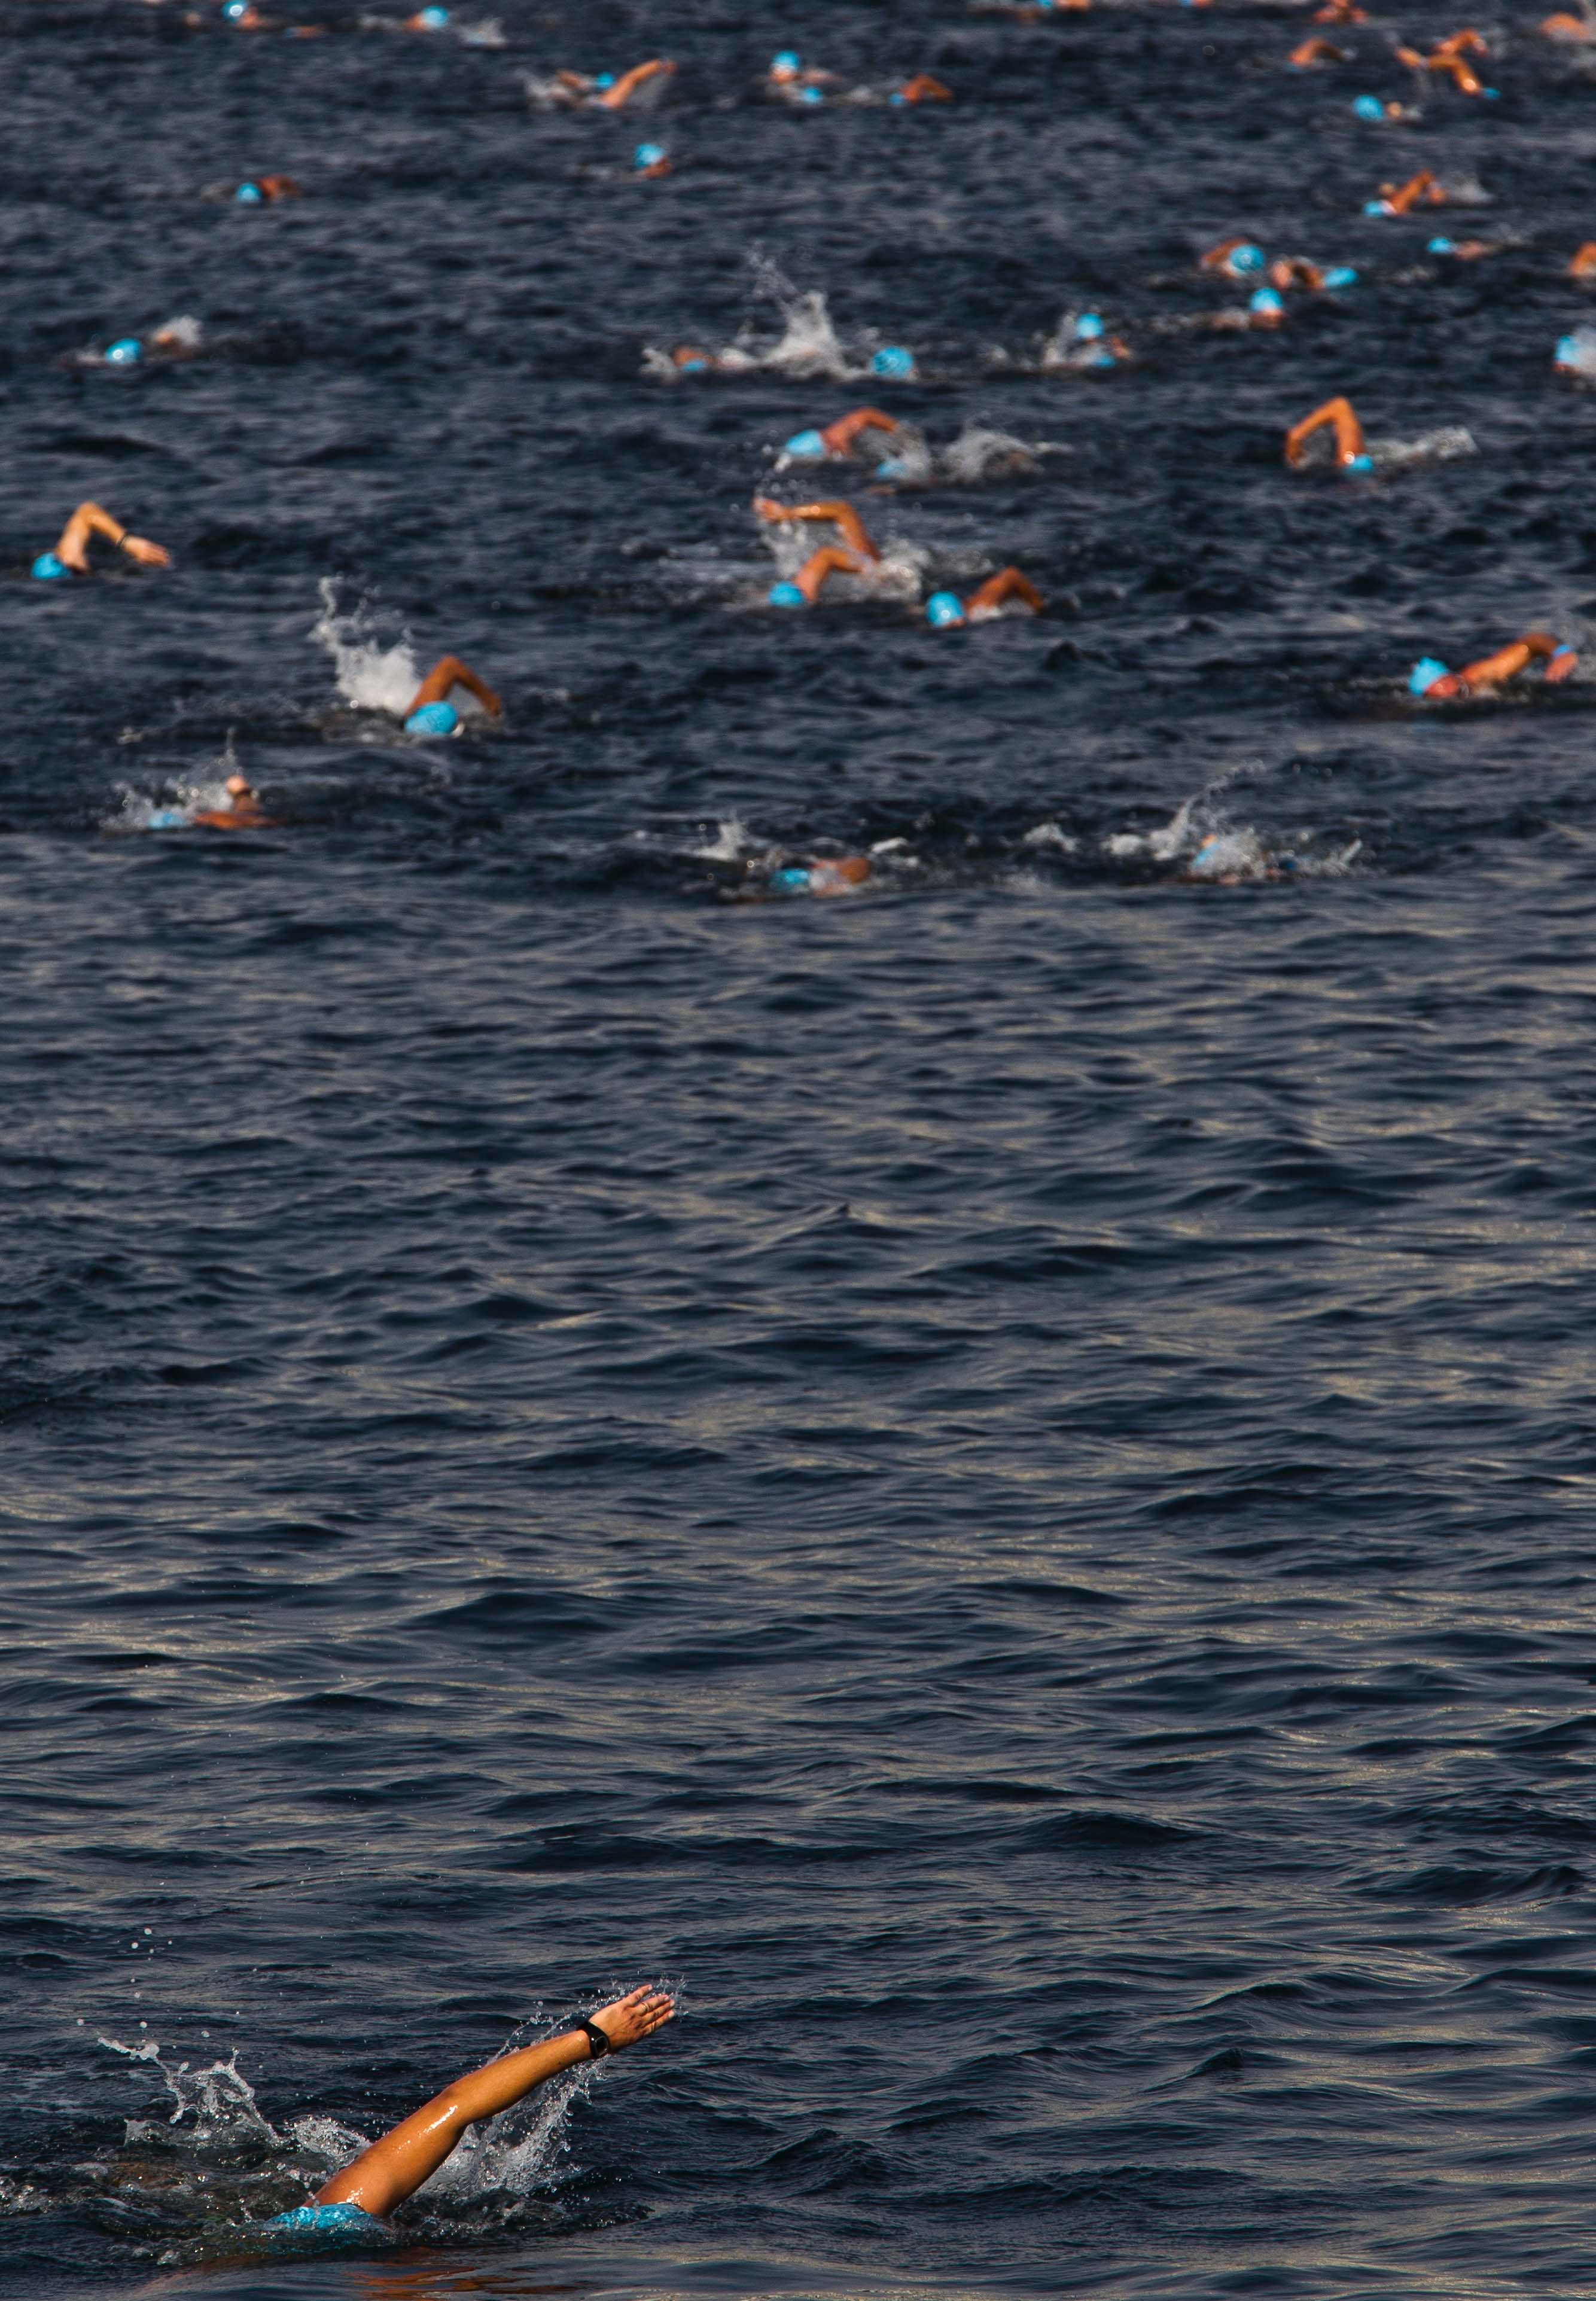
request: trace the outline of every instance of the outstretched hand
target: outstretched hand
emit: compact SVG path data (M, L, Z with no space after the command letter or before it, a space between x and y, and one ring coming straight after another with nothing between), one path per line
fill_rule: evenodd
M676 2007L671 1995L655 1990L651 1985L644 1985L591 2015L591 2020L608 2037L612 2051L641 2040L673 2018Z
M122 538L121 547L127 556L146 565L166 566L171 565L171 556L164 548L143 538L127 532Z

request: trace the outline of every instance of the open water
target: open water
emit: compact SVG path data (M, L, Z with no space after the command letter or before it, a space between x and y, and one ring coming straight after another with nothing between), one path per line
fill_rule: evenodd
M461 2296L1441 2297L1596 2293L1592 1225L1596 1204L1596 799L1589 678L1494 707L1416 710L1404 682L1422 652L1458 664L1533 626L1592 637L1592 402L1552 378L1552 347L1586 309L1563 267L1595 224L1596 83L1520 9L1483 21L1494 102L1427 88L1416 124L1365 126L1352 96L1413 96L1391 45L1457 29L1431 0L1342 36L1356 64L1291 73L1303 12L1136 4L1032 24L932 4L571 8L497 0L498 38L242 35L135 0L6 0L0 611L10 668L0 742L5 1695L0 2295L390 2301ZM934 634L907 600L764 611L775 559L748 509L782 439L869 397L945 445L973 425L1047 448L1032 476L890 498L832 473L923 590L1017 562L1049 598L1044 617ZM514 2116L405 2212L385 2256L266 2255L247 2230L461 2068L648 1977L683 1990L673 2029ZM1350 485L1282 468L1284 426L1339 389L1385 439L1464 426L1478 451ZM1245 299L1192 267L1232 232L1362 272L1269 334L1175 324ZM173 551L174 570L47 587L26 571L86 495ZM522 79L660 54L679 61L669 106L638 121L531 112ZM854 84L931 69L953 104L784 111L759 95L770 51L790 41ZM506 726L422 746L380 714L453 648L506 696ZM876 847L873 884L844 901L728 902L747 866ZM646 352L741 342L848 371L658 381ZM1116 373L1040 372L1061 314L1095 306L1139 355ZM182 314L203 322L203 357L121 372L71 358ZM279 825L251 835L146 828L214 794L236 762ZM1366 222L1361 204L1423 164L1489 197L1475 209ZM255 212L204 194L259 170L293 173L306 197ZM1191 885L1182 868L1207 833L1231 838L1244 884ZM882 342L915 349L918 386L857 380ZM1479 264L1426 255L1440 228L1502 244ZM676 173L631 180L638 137L666 142Z

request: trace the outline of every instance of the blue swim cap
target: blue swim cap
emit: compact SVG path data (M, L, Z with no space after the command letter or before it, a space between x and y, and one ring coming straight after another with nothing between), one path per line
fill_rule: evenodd
M872 358L871 370L875 375L889 379L904 379L915 375L915 364L914 354L904 347L890 346L878 350Z
M785 893L804 891L810 886L811 874L808 869L799 866L786 866L771 873L767 883L772 891Z
M1226 267L1235 273L1244 274L1263 270L1265 263L1264 251L1254 243L1242 243L1232 251L1226 260Z
M136 364L142 358L143 349L140 340L134 337L118 340L108 347L104 356L108 364L125 365Z
M458 715L452 705L446 701L428 703L412 713L404 723L404 731L418 736L447 736L453 733L460 724Z
M612 88L615 84L615 74L608 72L595 75L593 85L595 88L606 90Z
M223 16L227 21L235 21L247 15L251 0L228 0L222 11Z
M1572 334L1558 339L1554 357L1556 365L1577 367L1583 364L1583 347L1579 339Z
M259 187L252 181L247 181L238 187L234 197L237 202L250 205L263 204L263 196Z
M1324 274L1324 286L1327 289L1338 289L1356 284L1359 276L1356 269L1343 265L1336 265L1328 268Z
M800 92L800 100L806 104L818 105L823 102L823 90L815 87L805 87Z
M878 480L891 481L906 475L911 468L907 458L887 458L875 466L874 477Z
M787 456L806 459L823 458L827 452L825 443L818 430L811 429L800 432L789 439L781 452Z
M1488 100L1500 100L1500 91L1491 88L1483 88L1481 91L1483 97Z
M801 70L801 61L797 53L790 51L781 51L773 57L770 70L772 73L790 71L795 73Z
M888 100L893 105L903 105L907 104L907 97L901 90L892 90Z
M1427 245L1427 252L1439 255L1451 254L1454 250L1454 243L1450 238L1444 236L1436 236Z
M655 166L667 156L664 146L654 143L645 142L638 146L634 155L634 166L640 171Z
M35 559L30 573L35 580L48 582L70 580L74 573L52 552L46 552Z
M696 374L708 372L708 361L702 357L694 357L680 363L676 372L686 374Z
M1391 215L1394 212L1388 202L1383 198L1367 201L1363 206L1362 213L1366 217L1383 218Z
M1341 466L1343 475L1353 476L1367 475L1373 473L1375 466L1372 459L1367 454L1359 454L1350 458Z
M1408 691L1416 697L1422 697L1441 679L1449 675L1449 666L1435 658L1425 657L1414 667L1408 681Z
M781 579L773 584L767 594L767 604L783 608L806 607L810 603L798 583Z
M420 10L418 20L421 25L430 31L446 28L449 21L449 12L441 6L429 5Z
M152 811L146 827L151 830L171 830L189 825L189 817L182 808L166 807Z
M926 603L925 615L927 622L934 628L944 628L964 623L966 619L964 605L957 594L948 590L940 590L932 594Z
M1363 95L1356 98L1352 106L1355 115L1361 120L1371 121L1383 121L1386 116L1383 104L1381 99L1370 95Z
M1075 322L1074 332L1076 339L1080 341L1091 341L1101 338L1105 331L1104 323L1100 316L1092 311L1081 315Z
M1257 313L1282 314L1284 309L1283 302L1278 292L1270 288L1264 288L1255 291L1249 300L1249 309Z

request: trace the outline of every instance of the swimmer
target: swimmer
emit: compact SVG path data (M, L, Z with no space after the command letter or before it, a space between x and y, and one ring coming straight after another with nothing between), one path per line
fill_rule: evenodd
M1100 315L1092 311L1075 315L1065 314L1055 334L1043 347L1040 365L1045 372L1092 372L1105 370L1133 360L1134 356L1130 347L1119 335L1107 333Z
M90 575L88 546L92 537L99 534L138 564L154 566L170 566L170 554L160 546L131 533L96 504L88 500L75 508L53 551L43 553L34 561L30 574L38 581L58 581Z
M235 774L228 778L225 788L230 800L228 808L196 812L188 820L194 826L214 828L225 831L276 827L275 823L263 809L257 794L244 776Z
M756 899L765 895L791 896L802 893L823 898L845 895L871 882L873 867L866 856L817 858L807 865L784 865L765 873L762 884L738 891L737 900Z
M266 2229L295 2234L355 2234L394 2211L445 2163L471 2126L511 2108L540 2084L567 2070L640 2041L671 2021L676 2009L670 1995L643 1986L555 2037L500 2057L461 2078L382 2137L320 2188L310 2203L266 2222Z
M1589 241L1582 245L1569 263L1567 272L1570 278L1582 281L1596 279L1596 241Z
M652 58L618 77L607 73L592 77L567 71L558 71L552 79L539 82L529 78L523 82L530 98L573 109L603 109L614 113L631 107L643 108L657 101L677 68L673 61Z
M1409 213L1417 205L1436 205L1448 204L1448 194L1431 172L1425 169L1401 185L1383 184L1380 187L1380 197L1366 204L1362 213L1370 216L1396 216Z
M1221 331L1273 329L1283 324L1286 316L1285 306L1280 292L1272 286L1256 289L1245 307L1233 307L1208 317L1206 322L1210 329Z
M1455 240L1446 236L1437 236L1427 242L1426 252L1432 255L1446 256L1459 262L1474 261L1502 252L1504 243L1492 243L1475 239Z
M953 101L953 90L930 74L922 72L913 76L907 81L897 84L888 92L888 102L898 105L913 105L927 102L943 103Z
M647 142L638 145L634 155L633 173L638 180L648 180L662 179L673 173L673 164L664 148L656 143Z
M645 352L646 370L669 381L682 376L704 374L745 374L758 365L758 362L750 356L731 348L717 355L695 345L680 345L664 361L656 352Z
M1349 400L1342 395L1330 399L1289 430L1284 442L1284 459L1289 467L1301 469L1306 463L1306 442L1324 426L1334 427L1334 463L1343 474L1362 476L1373 471L1373 461L1367 453L1364 430Z
M1010 565L988 580L965 599L948 590L935 592L926 603L926 621L935 629L955 629L1019 612L1040 615L1047 605L1042 596L1020 571Z
M1469 30L1456 34L1441 43L1427 56L1401 44L1394 50L1398 60L1416 71L1427 71L1450 75L1461 94L1495 97L1497 91L1485 88L1465 60L1465 50L1482 54L1489 52L1478 34Z
M1366 93L1356 97L1351 107L1355 116L1362 121L1377 123L1418 119L1423 115L1416 109L1410 110L1399 102L1383 100Z
M793 104L815 104L823 102L825 89L840 85L838 76L823 70L805 67L800 57L794 51L783 50L773 55L764 82L765 92L770 99Z
M163 325L146 337L129 336L110 343L103 353L86 352L66 355L59 364L70 367L106 365L123 368L142 364L149 357L157 356L165 363L196 357L203 347L204 331L200 322L186 314Z
M1220 243L1199 256L1197 268L1203 272L1218 272L1233 280L1241 281L1262 273L1266 266L1263 250L1255 243L1241 237L1235 237Z
M497 719L503 716L502 700L458 657L450 654L440 660L426 676L402 716L405 732L422 736L442 736L455 733L461 723L460 715L450 698L456 688L469 693L488 715Z
M267 174L247 180L237 187L230 196L236 203L250 205L278 203L304 197L303 188L297 180L285 175Z
M1533 632L1493 654L1468 665L1454 674L1434 658L1423 658L1409 676L1408 690L1416 698L1435 701L1491 699L1500 689L1518 677L1534 662L1544 664L1543 684L1559 683L1577 671L1578 658L1574 648L1544 632Z
M1570 379L1576 378L1585 381L1596 380L1596 331L1583 324L1558 340L1554 356L1554 367L1557 372Z
M895 439L904 429L893 417L869 406L856 409L823 429L801 431L787 440L781 452L781 461L851 461L858 452L867 458L880 454L888 441Z
M1322 37L1313 37L1303 41L1289 56L1288 63L1293 68L1306 70L1344 63L1352 60L1352 52L1335 47L1328 39Z
M1271 285L1283 293L1296 288L1305 289L1316 294L1330 292L1357 284L1358 275L1355 269L1345 265L1321 266L1306 257L1295 256L1273 260L1268 266L1268 278Z
M752 510L765 523L822 523L834 526L842 539L841 544L825 544L813 553L792 580L779 580L767 593L767 604L785 607L815 606L828 578L834 573L869 577L881 564L882 555L856 511L846 502L830 500L794 506L784 506L766 498L755 498Z

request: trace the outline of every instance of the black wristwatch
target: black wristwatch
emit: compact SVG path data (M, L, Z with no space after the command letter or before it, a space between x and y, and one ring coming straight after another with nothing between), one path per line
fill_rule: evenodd
M589 2046L589 2059L597 2060L612 2050L612 2042L605 2031L591 2020L582 2019L576 2025L586 2033Z

